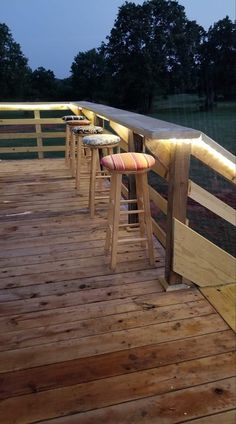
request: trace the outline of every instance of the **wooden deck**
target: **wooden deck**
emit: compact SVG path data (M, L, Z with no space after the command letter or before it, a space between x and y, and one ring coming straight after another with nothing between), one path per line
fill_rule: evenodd
M234 424L236 419L235 402L235 336L231 329L197 288L165 293L160 282L163 275L164 251L156 242L156 268L150 267L144 253L138 245L132 245L119 254L119 264L114 274L109 270L108 261L103 252L106 217L106 206L102 204L95 219L91 220L87 212L87 178L84 179L80 196L76 196L73 182L62 160L44 160L0 162L0 424L16 423L107 424L168 424L181 423L204 424Z

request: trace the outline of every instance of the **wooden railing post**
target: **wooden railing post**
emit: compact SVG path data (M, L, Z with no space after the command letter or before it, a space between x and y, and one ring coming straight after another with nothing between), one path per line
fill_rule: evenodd
M37 140L37 146L39 149L42 148L43 144L43 141L41 135L38 134L42 132L41 125L42 124L37 124L35 125ZM35 110L34 113L34 118L36 119L40 119L40 112L39 110ZM39 159L43 159L44 156L42 151L38 151L38 157Z
M165 267L165 279L169 285L182 284L182 276L173 271L173 252L174 236L173 217L184 223L186 222L187 210L188 185L190 161L191 147L190 143L182 142L184 143L178 142L172 146L171 150L169 174L168 195L167 220L166 252Z
M139 136L138 134L134 134L133 131L129 130L128 137L128 151L131 152L142 152L143 150L143 137ZM128 177L128 181L129 199L135 199L136 197L135 176L131 174ZM136 214L130 214L129 217L129 223L138 223L138 215ZM131 203L127 206L129 210L136 210L137 208L137 204L135 203Z

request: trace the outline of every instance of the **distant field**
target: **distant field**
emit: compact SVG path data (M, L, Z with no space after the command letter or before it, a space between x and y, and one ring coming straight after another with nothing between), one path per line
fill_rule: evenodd
M206 112L199 110L202 102L196 95L181 94L170 96L166 99L156 99L154 105L154 109L151 115L156 118L200 130L206 134L233 154L235 154L236 140L236 102L219 102L213 111ZM196 230L233 255L235 252L235 231L232 226L189 199L188 206L188 216L190 220L191 227ZM190 178L198 184L218 197L231 206L235 208L235 198L233 185L194 158L191 161ZM151 184L155 187L165 196L167 196L167 184L157 176L151 175Z
M37 138L27 139L14 139L10 140L6 138L6 139L0 141L0 146L3 147L35 147L37 144ZM0 119L34 119L34 111L0 111ZM8 154L1 154L0 159L4 160L8 160L31 159L38 159L38 153L10 153ZM21 133L26 132L35 132L35 125L29 125L21 126L19 125L15 127L8 126L2 127L0 125L0 132L6 133L9 132L17 132ZM66 114L70 114L70 111L60 111L41 111L40 114L41 118L59 118ZM51 146L53 145L58 146L65 144L65 140L61 138L52 137L52 138L43 139L43 146ZM42 132L64 131L65 127L64 125L57 124L55 125L41 125ZM44 152L44 158L59 157L63 157L65 152Z
M156 118L179 124L185 126L203 131L206 134L231 152L235 154L236 144L236 102L218 102L217 107L212 111L200 111L200 107L203 102L195 95L180 94L170 96L166 99L155 99L152 116Z

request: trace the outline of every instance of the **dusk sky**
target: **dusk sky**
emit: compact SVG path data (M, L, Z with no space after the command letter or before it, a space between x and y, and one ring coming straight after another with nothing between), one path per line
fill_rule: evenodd
M0 22L7 24L12 33L13 37L21 46L23 53L29 60L29 64L32 69L42 66L53 71L56 77L61 78L69 77L71 65L76 54L99 46L106 38L113 26L119 7L123 4L123 0L27 0L0 0L1 17ZM215 22L227 15L233 20L235 19L235 6L236 0L178 0L179 4L184 6L188 18L196 21L206 29ZM137 4L142 4L144 0L132 0Z

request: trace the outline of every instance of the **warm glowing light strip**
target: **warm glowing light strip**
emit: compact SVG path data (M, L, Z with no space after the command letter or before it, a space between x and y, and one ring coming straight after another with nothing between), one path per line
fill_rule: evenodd
M45 104L39 103L25 104L18 103L12 104L13 103L9 104L3 103L5 104L0 104L0 110L4 110L8 109L9 110L13 110L13 111L18 109L19 110L49 110L57 108L59 109L62 107L70 109L69 108L70 104L68 103L51 103Z
M97 114L96 115L96 116L108 122L111 121L109 119L101 115Z
M205 141L204 142L201 135L199 138L195 139L177 139L173 138L168 140L176 144L182 144L186 143L187 144L191 144L192 146L200 149L207 152L209 155L219 161L225 166L232 172L235 173L236 170L235 163L231 161L215 149L207 144Z

